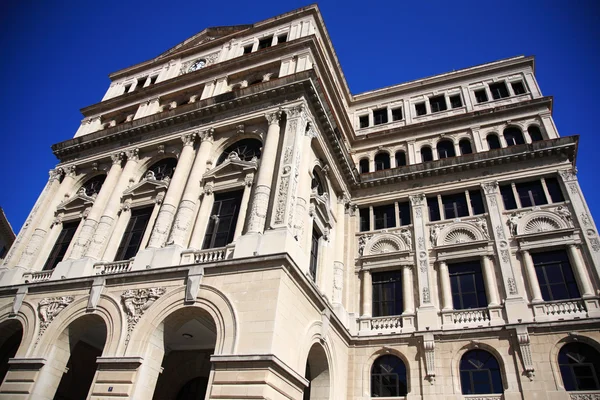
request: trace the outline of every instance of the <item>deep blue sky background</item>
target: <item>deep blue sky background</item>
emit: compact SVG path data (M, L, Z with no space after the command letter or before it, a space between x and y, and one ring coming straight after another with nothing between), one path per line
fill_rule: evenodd
M72 138L82 118L79 109L99 101L109 86L109 73L151 58L209 26L253 23L308 4L300 1L187 1L54 1L0 1L0 46L1 52L0 128L3 168L0 201L15 231L19 230L47 180L47 172L58 162L50 150L51 144ZM600 109L600 1L573 2L540 0L528 1L355 1L322 1L319 5L352 94L520 54L536 56L536 75L544 94L554 96L554 119L562 136L581 134L578 160L579 178L592 212L600 223L600 142L597 119Z

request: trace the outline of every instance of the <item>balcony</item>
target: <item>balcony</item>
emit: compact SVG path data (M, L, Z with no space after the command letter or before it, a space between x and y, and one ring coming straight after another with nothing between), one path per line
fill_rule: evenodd
M464 400L502 400L504 395L500 394L478 394L476 395L464 395ZM582 400L584 399L580 399L578 400Z
M359 335L363 336L389 334L396 334L414 332L415 322L415 318L414 314L409 314L405 315L386 316L376 317L362 317L358 319L359 327Z
M600 400L600 391L579 391L575 392L569 392L570 399L573 400Z
M133 264L134 258L127 260L104 263L98 263L94 264L94 274L99 275L114 274L128 272L131 270Z
M201 250L189 250L182 252L181 257L181 265L196 264L201 264L217 262L231 258L235 245L231 244L225 247Z
M535 304L532 305L536 322L537 321L560 320L569 319L574 319L585 318L587 315L587 308L583 299L571 299L566 300L552 301Z
M488 306L489 307L459 310L446 310L441 312L443 327L444 330L448 329L471 328L486 327L504 324L505 322L502 313L502 306Z

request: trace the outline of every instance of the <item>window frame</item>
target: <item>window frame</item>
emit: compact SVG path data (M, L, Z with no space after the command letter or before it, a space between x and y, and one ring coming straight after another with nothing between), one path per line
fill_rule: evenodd
M535 253L531 253L532 260L542 295L543 301L562 301L582 298L581 294L574 271L567 253L565 250L554 250ZM557 266L555 265L559 263L559 268L562 279L562 282L552 282L549 278L548 268ZM558 296L557 289L552 289L560 284L568 297L564 297ZM549 258L553 255L557 255L557 261L540 261L540 258L545 257Z
M383 397L405 397L409 392L409 386L408 371L404 362L401 358L393 354L385 354L377 357L373 362L370 369L369 379L370 381L370 397L374 398ZM381 363L394 359L394 364L389 363L384 365L388 366L393 373L374 372L381 369ZM387 385L383 386L383 376L395 376L395 386ZM385 387L391 387L395 388L394 392L391 395L381 391ZM375 385L376 381L376 377L380 377L378 386Z
M124 261L133 258L142 247L145 234L151 219L154 208L153 206L145 206L143 207L135 208L130 210L131 214L127 225L119 243L114 260L117 261ZM141 233L139 236L139 240L136 246L136 250L128 258L127 256L130 248L132 248L131 243L134 234ZM142 217L147 215L147 219L144 224L143 228L133 231L135 222L137 224L137 218Z
M404 312L402 278L402 271L399 270L372 272L372 317L398 316Z
M243 190L237 190L227 192L215 193L211 212L207 224L203 240L202 249L204 250L224 247L232 242L239 216L239 212L241 207L241 202L243 194ZM221 224L220 212L221 208L227 200L233 200L235 204L235 208L232 214L225 215L225 217L230 218L229 227L227 231L227 242L222 246L214 246L218 236L224 232L218 232ZM218 211L215 208L218 203L220 204ZM215 214L215 210L219 212L219 214Z
M81 221L82 220L76 220L68 221L62 223L62 228L55 242L43 267L42 271L51 271L63 260L72 243ZM68 234L70 236L67 241L65 238Z
M454 310L464 310L485 308L489 305L485 288L485 278L479 260L467 261L448 264L448 270L451 286L451 291ZM474 289L470 290L462 287L467 282L460 277L467 277L469 276ZM467 304L466 297L475 294L475 304ZM458 298L460 300L458 305L456 299Z

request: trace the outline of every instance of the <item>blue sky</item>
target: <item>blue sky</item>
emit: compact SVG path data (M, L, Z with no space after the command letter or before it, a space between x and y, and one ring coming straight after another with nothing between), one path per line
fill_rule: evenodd
M209 26L248 24L309 4L297 1L225 2L190 1L186 2L104 0L95 2L66 0L55 2L0 1L0 47L3 51L0 73L2 80L0 106L2 155L4 170L0 201L15 231L19 230L47 180L47 171L58 163L49 146L73 136L82 118L78 109L99 102L109 85L108 73L147 60ZM322 1L319 5L351 91L356 93L521 54L536 56L536 75L544 94L554 96L554 118L561 136L581 134L578 158L579 179L593 215L600 219L600 187L598 153L600 141L594 104L600 105L600 27L600 3L592 1L472 1L460 2L438 1L353 1Z

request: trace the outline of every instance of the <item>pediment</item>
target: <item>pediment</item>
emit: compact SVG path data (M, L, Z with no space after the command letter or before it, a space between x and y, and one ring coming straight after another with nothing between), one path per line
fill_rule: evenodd
M317 215L321 221L322 221L330 227L333 226L334 217L332 212L329 206L329 198L327 192L322 195L312 192L310 199L311 202L309 212Z
M161 191L165 191L169 185L169 180L158 180L150 178L145 178L137 184L131 187L124 191L123 197L129 197L133 196L136 197L140 196L151 195Z
M206 180L212 180L225 179L242 175L244 176L250 172L254 172L257 170L258 162L256 161L244 161L234 156L231 156L221 164L205 173L203 177Z
M78 193L61 203L56 209L63 212L69 212L86 208L87 207L93 205L95 197L86 195L84 190L80 190Z

